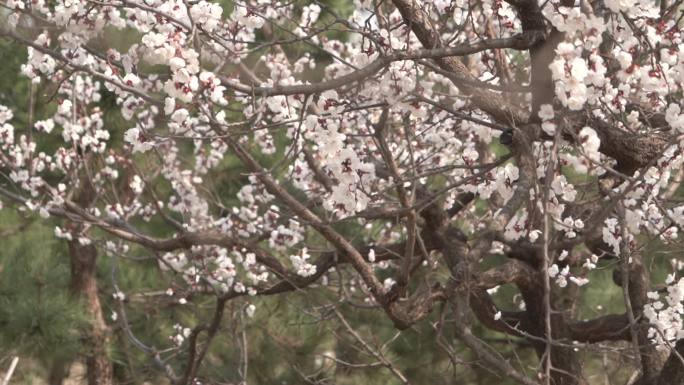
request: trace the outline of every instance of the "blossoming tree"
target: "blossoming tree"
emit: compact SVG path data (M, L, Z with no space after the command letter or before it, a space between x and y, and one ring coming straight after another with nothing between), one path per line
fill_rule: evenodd
M48 91L54 114L30 117L28 127L14 126L12 113L32 106L13 104L0 108L0 196L4 207L27 211L47 220L59 220L54 235L69 242L73 270L94 320L89 368L93 384L111 384L111 366L105 353L110 326L115 325L175 384L216 383L203 368L209 347L226 324L224 309L235 301L252 298L246 315L259 311L258 296L325 292L329 301L315 311L334 316L356 339L358 346L400 383L414 382L380 348L345 322L344 311L379 312L401 333L427 323L438 333L433 348L445 350L455 366L462 365L454 346L464 346L489 370L523 384L588 384L584 354L617 350L638 385L684 382L683 340L684 281L678 277L682 247L676 236L684 222L684 206L677 194L684 175L684 115L680 102L684 78L680 1L595 0L355 1L353 10L343 13L320 2L237 1L229 7L203 0L2 0L5 21L0 37L24 45L29 55L21 73L35 86ZM174 285L160 288L180 303L213 298L214 315L190 328L180 324L166 347L151 347L130 330L126 288L114 283L117 306L110 319L102 314L94 271L98 254L120 259L151 254ZM587 316L578 312L594 274L611 269L623 311ZM495 331L534 348L536 362L505 357L484 340L481 330ZM667 278L653 276L645 251L655 249L672 254L676 260ZM102 97L111 97L129 127L116 131L105 123ZM240 170L239 189L226 196L216 182L229 163ZM107 37L125 33L135 38L124 45L106 46ZM515 302L505 302L495 294L498 287L515 288Z

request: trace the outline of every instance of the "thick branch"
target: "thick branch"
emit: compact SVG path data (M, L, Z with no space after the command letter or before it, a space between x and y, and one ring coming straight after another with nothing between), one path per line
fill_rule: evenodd
M612 314L589 320L575 322L568 325L571 333L571 338L575 341L590 343L594 343L604 341L625 341L630 339L629 320L626 314L618 315Z
M287 86L277 85L270 87L253 87L239 83L226 77L220 77L223 85L249 95L265 96L288 95L308 95L320 93L327 90L336 89L369 78L391 63L396 61L425 59L430 58L443 60L448 57L468 55L490 49L499 48L507 48L523 50L528 48L538 40L535 36L527 34L521 34L509 38L489 39L474 43L464 44L450 48L443 48L431 47L421 50L401 52L395 52L377 59L366 66L360 69L334 79L313 84L291 85Z

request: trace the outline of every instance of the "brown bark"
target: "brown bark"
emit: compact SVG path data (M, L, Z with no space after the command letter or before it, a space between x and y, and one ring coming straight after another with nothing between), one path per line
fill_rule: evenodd
M62 385L64 380L68 373L68 364L63 357L57 357L51 364L50 371L48 375L48 385Z
M657 377L663 363L660 355L648 336L649 325L648 320L643 317L643 310L648 301L647 294L650 289L649 271L645 267L641 256L637 251L631 254L631 263L629 264L628 291L633 315L636 322L635 328L637 341L639 349L640 362L642 371L642 376L638 383L652 383ZM622 276L622 283L627 280Z
M113 385L113 373L112 366L106 351L109 338L109 329L105 322L98 294L96 274L96 263L97 251L93 245L82 245L76 240L69 242L69 250L71 266L71 281L70 288L74 296L82 298L91 321L89 328L86 332L86 361L88 385Z
M85 333L87 379L89 385L113 385L113 367L108 357L107 348L110 336L110 331L105 321L98 293L96 270L97 249L93 244L82 245L78 240L78 236L83 230L83 224L69 223L67 227L74 238L68 244L71 274L70 285L70 290L73 296L79 298L83 301L91 322ZM82 207L87 207L91 205L94 199L94 191L89 181L85 180L75 200Z
M573 335L570 325L562 311L554 306L553 293L552 291L551 312L551 327L552 343L550 351L551 360L550 383L556 385L582 385L587 383L582 374L582 366L576 353L570 345ZM535 287L528 288L520 287L526 304L525 314L521 323L521 328L526 332L539 338L530 340L542 362L546 363L544 356L546 349L545 312L543 289L540 284Z
M670 354L661 371L657 380L651 383L655 385L680 385L684 384L684 340L679 340Z

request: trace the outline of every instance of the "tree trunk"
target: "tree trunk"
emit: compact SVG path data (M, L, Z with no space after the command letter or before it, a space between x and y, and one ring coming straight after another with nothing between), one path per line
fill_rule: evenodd
M577 354L568 344L572 339L569 327L562 312L555 308L555 297L552 291L551 306L551 332L554 342L550 350L551 376L550 383L554 385L586 385L587 383L583 376L582 367ZM527 309L521 327L526 332L543 340L546 340L545 309L543 294L543 287L538 290L534 291L521 288ZM546 343L537 339L530 339L544 368L546 368Z
M52 361L48 378L48 385L62 385L65 377L67 376L68 372L69 363L64 360L66 359L59 357Z
M92 245L81 245L77 240L69 241L69 250L71 265L71 290L73 295L82 298L91 321L89 328L86 332L86 361L88 385L113 385L113 370L107 354L107 346L109 338L109 330L104 319L98 294L96 275L96 265L97 249Z

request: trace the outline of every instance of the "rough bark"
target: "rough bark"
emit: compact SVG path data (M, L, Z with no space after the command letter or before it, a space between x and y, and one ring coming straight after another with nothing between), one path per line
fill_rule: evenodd
M82 245L79 241L77 235L83 231L83 224L69 223L67 226L74 239L68 242L70 262L70 290L73 296L82 300L90 319L90 323L85 333L87 379L88 385L113 385L113 367L106 352L110 335L110 331L105 321L98 293L96 271L97 249L93 244ZM85 179L84 184L81 188L76 199L81 207L88 207L94 199L92 185Z
M657 385L680 385L684 384L684 340L679 340L670 354L661 371L656 381L653 381L652 384Z
M97 249L92 245L80 245L78 241L69 241L69 249L71 268L71 281L70 288L73 294L83 299L86 311L90 317L91 322L87 331L85 341L87 349L86 364L88 385L113 385L113 374L112 365L107 354L107 348L109 337L109 329L105 322L98 294L96 271L96 265Z
M550 383L556 385L582 385L587 383L583 376L582 366L576 353L571 346L573 334L570 325L563 312L555 306L552 292L551 309L551 327L552 343L550 351L551 358ZM543 288L539 283L532 287L519 287L525 300L526 308L520 327L527 333L537 337L530 340L542 362L546 363L544 356L546 350L545 311Z
M629 266L629 282L628 293L630 300L633 314L636 321L635 325L642 372L641 379L636 383L643 384L653 383L657 378L663 363L660 355L648 336L649 325L648 320L643 317L643 310L648 301L647 294L650 289L650 282L649 273L643 263L641 255L637 252L631 254L631 262Z

